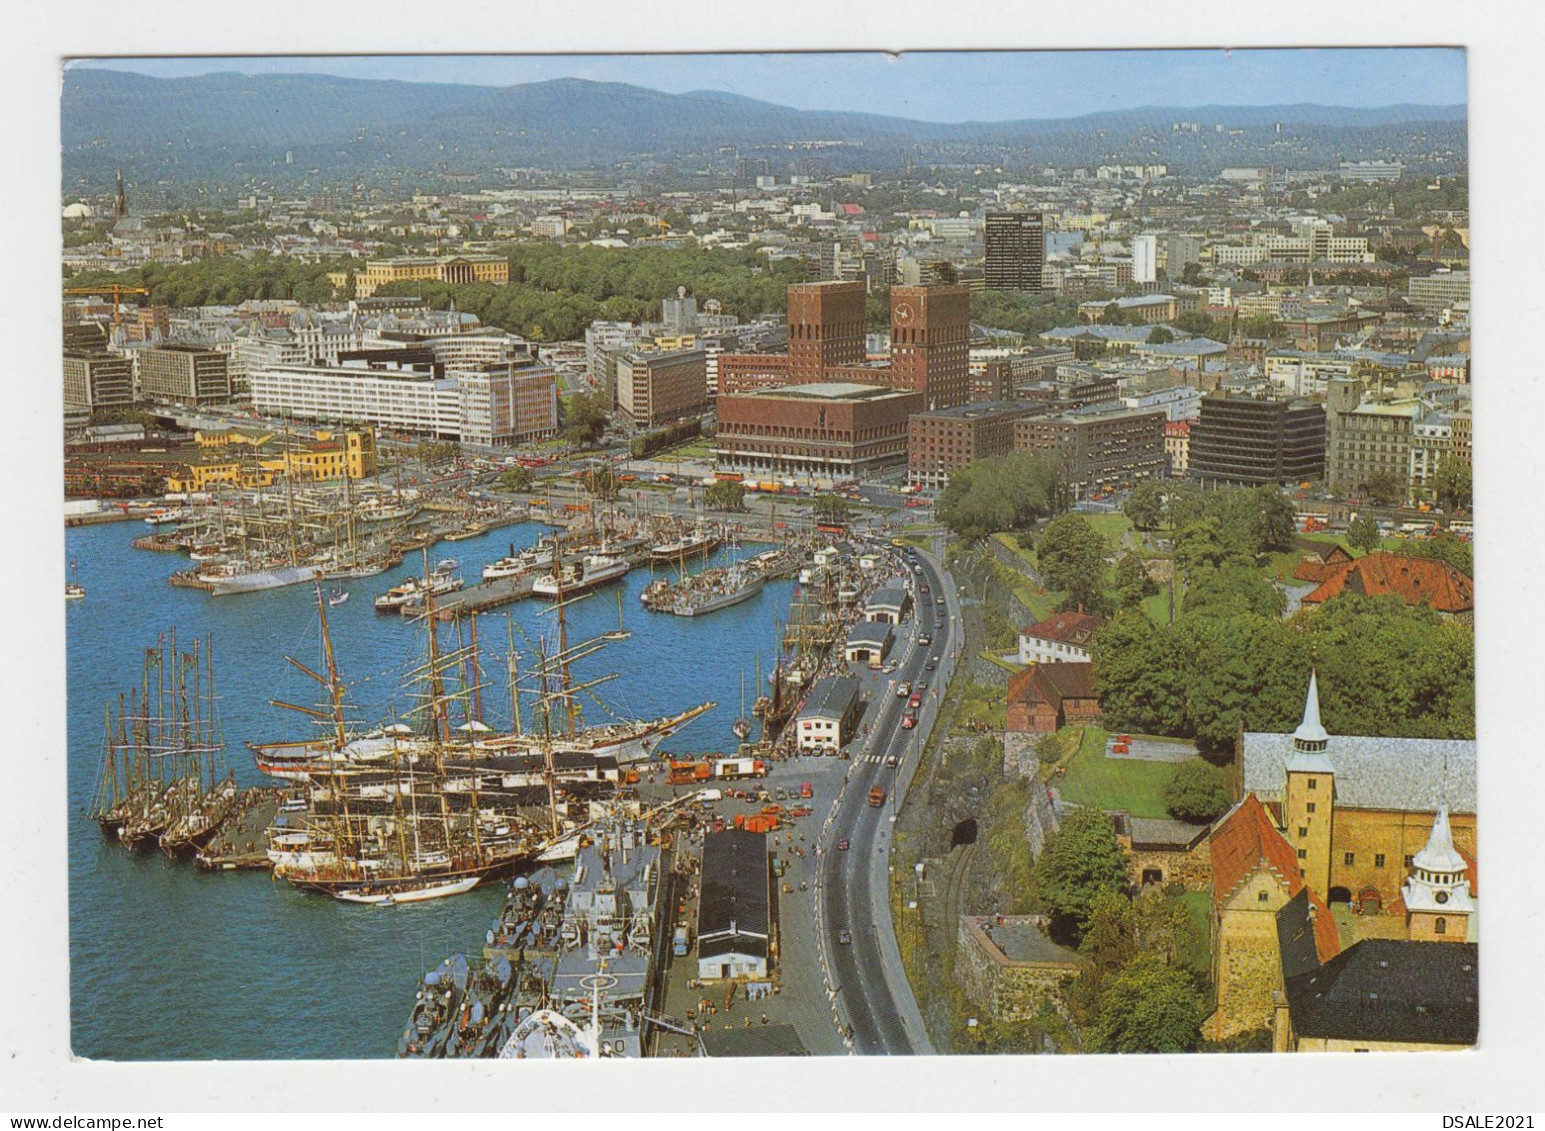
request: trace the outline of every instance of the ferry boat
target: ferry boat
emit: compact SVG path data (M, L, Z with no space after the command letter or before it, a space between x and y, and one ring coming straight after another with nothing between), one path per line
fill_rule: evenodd
M459 590L465 586L464 578L454 575L459 563L452 559L445 559L436 566L427 583L422 578L414 577L392 588L375 599L374 606L378 612L402 611L407 606L421 603L426 593L435 596Z
M623 577L631 567L625 559L597 553L585 555L578 564L564 563L561 575L553 573L544 574L533 583L533 593L538 596L552 598L577 596Z
M155 526L180 523L190 517L188 512L182 508L156 508L144 517L143 521L148 525Z
M554 559L554 552L551 544L539 544L516 553L512 545L509 555L483 567L482 576L485 581L497 580L522 576L537 569L547 569L552 566Z
M650 552L651 561L656 564L670 564L706 556L719 546L722 540L717 530L700 525L678 537L651 547Z

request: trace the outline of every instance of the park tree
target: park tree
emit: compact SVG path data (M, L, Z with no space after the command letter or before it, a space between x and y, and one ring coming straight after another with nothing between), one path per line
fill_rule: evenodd
M850 509L846 500L837 494L826 493L817 496L812 502L812 512L819 521L827 523L843 523L848 519Z
M1051 917L1050 932L1064 940L1079 939L1088 922L1092 902L1100 891L1125 891L1129 884L1127 858L1118 841L1109 817L1099 808L1080 808L1072 811L1046 840L1040 857L1035 861L1034 880L1036 895Z
M1178 763L1164 789L1164 801L1167 812L1178 820L1194 823L1211 823L1229 809L1230 797L1221 769L1199 760Z
M517 466L507 470L500 475L499 484L501 489L513 492L524 492L530 489L534 478L531 470L525 467Z
M1117 608L1132 608L1140 605L1144 599L1157 593L1159 588L1152 579L1142 558L1134 552L1128 551L1121 556L1116 565L1114 590Z
M1095 687L1100 697L1102 714L1110 727L1149 733L1172 735L1186 732L1186 672L1173 655L1168 640L1169 634L1140 610L1130 609L1119 612L1095 633L1090 643Z
M1410 555L1444 561L1469 577L1474 577L1473 547L1471 543L1447 532L1440 532L1431 537L1413 541L1407 551Z
M1156 326L1151 329L1147 339L1147 344L1166 344L1174 341L1174 335L1172 331L1166 327L1162 326Z
M1381 539L1377 522L1372 515L1360 514L1349 523L1347 530L1347 542L1351 548L1366 553L1378 547Z
M1044 454L1020 453L976 461L952 473L935 509L937 518L964 540L976 540L996 532L1020 529L1062 508L1064 491L1059 460Z
M1247 564L1250 560L1247 552L1237 539L1226 537L1218 517L1208 515L1177 531L1173 539L1173 555L1176 567L1188 577L1195 572L1207 568L1216 568L1228 562Z
M1246 613L1268 618L1280 617L1285 607L1285 595L1261 571L1231 560L1219 566L1204 566L1187 573L1182 608L1185 613L1203 613L1216 616L1230 616Z
M712 509L727 511L739 511L745 509L744 499L746 494L746 489L742 483L719 479L707 488L705 494L705 505Z
M621 482L610 465L585 471L582 481L584 488L592 497L603 500L615 499L620 492Z
M1306 679L1311 663L1306 643L1281 621L1249 613L1225 616L1186 614L1166 636L1172 648L1171 662L1183 665L1186 673L1186 727L1205 756L1220 761L1233 753L1240 728L1260 731L1291 730L1301 710L1303 687L1288 673L1303 672Z
M1261 339L1269 339L1275 336L1277 332L1277 321L1266 314L1242 318L1239 323L1239 330L1242 335L1248 338Z
M1260 486L1250 493L1256 506L1252 526L1252 531L1256 544L1256 553L1287 550L1293 545L1296 532L1296 517L1292 503L1280 490L1271 486Z
M604 390L595 392L575 394L564 402L564 422L563 435L566 440L583 447L592 444L600 438L605 431L610 415L610 397Z
M1104 606L1105 559L1110 550L1109 544L1082 515L1067 514L1051 520L1035 543L1038 568L1048 588L1066 592L1066 607L1094 610Z
M1160 956L1144 953L1131 960L1109 979L1101 994L1098 1019L1088 1032L1090 1051L1113 1053L1159 1052L1171 1053L1195 1051L1201 1040L1200 1027L1207 1007L1189 972L1165 963Z
M1407 483L1402 477L1391 471L1378 471L1369 476L1363 485L1364 491L1376 502L1386 504L1398 504L1405 502L1407 491Z
M1440 505L1447 509L1458 509L1470 507L1472 500L1472 477L1470 465L1454 455L1445 455L1439 463L1432 481L1432 487Z
M1157 529L1164 517L1165 507L1164 490L1158 482L1145 481L1134 488L1128 495L1123 506L1123 512L1139 531L1152 531Z

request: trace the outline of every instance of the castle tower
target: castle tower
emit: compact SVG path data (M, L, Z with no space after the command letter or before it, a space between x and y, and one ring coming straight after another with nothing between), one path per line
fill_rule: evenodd
M1331 887L1331 840L1334 805L1334 768L1327 754L1329 737L1320 720L1316 673L1312 672L1301 723L1293 734L1291 751L1285 759L1286 781L1283 806L1284 836L1297 853L1299 866L1312 890L1324 897Z
M1426 846L1413 858L1412 871L1401 890L1405 905L1408 936L1412 941L1464 942L1468 939L1470 917L1474 911L1467 874L1467 863L1454 844L1450 827L1447 805L1439 810Z

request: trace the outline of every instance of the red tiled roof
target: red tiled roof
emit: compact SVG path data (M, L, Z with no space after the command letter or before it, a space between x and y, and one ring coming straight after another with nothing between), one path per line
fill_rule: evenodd
M1331 599L1345 591L1368 596L1397 595L1409 605L1429 604L1438 612L1459 613L1473 610L1473 581L1448 563L1439 560L1375 550L1357 561L1333 567L1319 587L1302 599L1305 604L1316 604Z
M1209 842L1212 863L1214 904L1220 906L1237 886L1260 867L1268 867L1284 884L1290 899L1307 886L1292 848L1273 824L1265 808L1254 793L1248 793L1239 805L1213 829ZM1315 911L1316 949L1322 963L1340 952L1339 939L1331 914L1321 898L1311 889L1307 896Z
M1105 623L1104 618L1075 611L1059 612L1047 619L1022 629L1022 634L1030 637L1080 645L1086 643L1093 632Z
M1036 664L1015 674L1008 683L1008 702L1033 700L1059 707L1063 699L1097 698L1093 683L1092 664L1085 662L1055 662Z

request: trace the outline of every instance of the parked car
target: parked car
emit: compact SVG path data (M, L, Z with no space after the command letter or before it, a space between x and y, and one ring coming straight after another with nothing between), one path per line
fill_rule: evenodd
M837 934L837 942L841 945L850 945L852 941L852 936L850 930L846 928L840 928Z
M845 837L838 839L837 846L838 851L847 851L850 846L850 842L848 838Z

